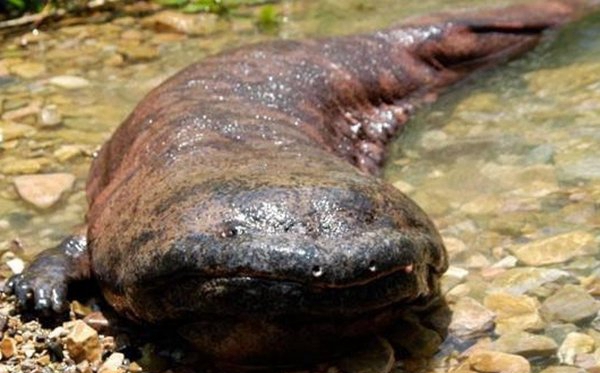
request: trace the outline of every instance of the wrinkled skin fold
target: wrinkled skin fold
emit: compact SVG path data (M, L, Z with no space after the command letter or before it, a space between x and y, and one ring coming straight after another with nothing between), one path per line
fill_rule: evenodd
M243 363L254 363L317 358L337 343L384 330L409 307L426 304L439 296L439 279L449 265L442 240L426 214L405 195L375 176L385 159L385 147L404 126L416 104L476 70L516 57L535 46L544 33L588 11L587 1L549 1L489 11L421 17L373 34L318 40L272 42L245 47L214 56L186 68L149 93L103 147L92 166L87 189L90 205L87 231L42 254L24 273L9 280L7 290L16 294L20 304L43 313L64 311L67 283L88 278L97 280L108 302L124 316L138 323L172 326L201 351L214 358Z

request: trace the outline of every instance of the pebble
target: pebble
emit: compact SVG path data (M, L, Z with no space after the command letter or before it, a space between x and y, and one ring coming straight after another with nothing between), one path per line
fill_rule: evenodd
M452 319L448 329L451 334L461 339L470 339L484 334L494 327L495 314L486 308L474 299L469 297L464 297L451 307L453 312Z
M20 159L13 162L6 163L1 167L1 172L7 175L29 174L38 172L42 169L43 165L47 163L45 159Z
M133 62L138 62L151 60L156 58L159 56L159 52L157 48L149 46L141 45L135 46L129 46L125 48L120 49L119 52L124 55L127 60Z
M6 262L6 265L10 268L12 273L15 274L19 274L24 270L25 264L23 260L20 258L16 257L12 259L11 259Z
M368 343L365 347L357 351L351 356L344 357L335 364L343 373L387 373L391 372L395 364L394 350L388 341L382 338L376 338Z
M35 62L23 62L10 66L9 71L13 74L25 79L32 79L40 76L46 72L46 68L44 64L39 63Z
M62 122L62 116L59 111L57 105L47 105L42 108L39 114L39 121L42 126L48 127L52 127L58 125Z
M574 365L578 355L585 354L592 352L594 349L595 342L593 338L585 334L576 332L573 332L568 334L566 338L561 345L558 351L558 359L563 364Z
M568 163L562 164L560 168L560 172L561 176L567 180L579 179L592 180L596 180L600 179L600 165L596 157L590 157L588 158L584 158L573 163Z
M542 313L549 318L566 322L576 323L584 320L591 319L597 314L600 309L600 302L596 300L583 289L579 286L571 285L566 285L544 301L541 309Z
M70 90L74 89L78 89L88 87L91 83L86 79L78 76L66 75L62 75L58 76L55 76L49 79L48 82L53 85L62 88Z
M536 266L552 264L565 262L575 257L592 254L597 251L597 247L594 243L595 240L593 235L589 233L581 231L575 231L532 242L527 244L511 248L512 252L519 260L527 265Z
M189 35L204 35L209 34L217 30L219 25L218 18L215 14L208 14L204 13L198 14L184 14L180 12L166 10L157 13L142 20L142 26L154 29L158 31L176 32Z
M532 149L527 155L525 160L527 164L547 164L552 162L555 152L555 146L551 144L542 144Z
M85 360L92 362L96 362L101 358L102 350L97 332L82 321L76 319L70 332L65 339L65 344L70 356L75 362L79 363Z
M543 357L552 356L557 351L558 346L554 340L548 337L541 335L537 335L520 331L515 332L511 332L503 335L494 342L494 349L503 352L519 355L527 358L536 357Z
M120 353L112 353L104 362L99 368L98 373L121 373L125 371L122 367L124 359L124 354Z
M19 195L26 201L41 209L49 208L58 202L63 193L72 188L75 180L75 176L67 173L56 173L52 174L26 175L15 177L13 181Z
M538 311L540 304L537 299L524 295L515 295L503 292L494 292L484 298L484 306L496 314L496 323L495 332L500 335L513 331L535 331L543 329L545 324L541 316Z
M568 366L550 366L540 372L541 373L586 373L585 370L580 368Z
M492 290L501 290L516 295L524 294L536 289L545 284L549 283L560 282L558 281L572 278L568 272L556 269L552 269L528 267L510 269L502 273L495 277L491 285Z
M468 357L468 362L472 370L482 373L527 373L531 372L531 368L529 362L521 356L501 352L480 350L475 352Z
M26 106L4 112L2 115L2 119L8 121L15 121L22 120L27 117L32 116L37 116L41 109L42 102L38 100L34 100L29 102Z
M11 141L9 140L19 139L23 137L27 137L31 136L36 133L35 127L28 125L12 122L0 122L0 130L4 141Z
M0 342L0 349L1 355L3 359L8 359L15 355L17 351L17 344L14 338L8 337L5 336Z
M63 162L70 160L84 153L84 148L79 145L62 145L52 153L53 155L58 161Z

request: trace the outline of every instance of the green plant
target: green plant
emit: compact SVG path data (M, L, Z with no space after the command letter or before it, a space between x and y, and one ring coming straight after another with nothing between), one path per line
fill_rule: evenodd
M258 14L256 22L257 26L263 31L268 32L275 32L279 28L281 20L278 12L276 8L272 5L266 5L261 8Z

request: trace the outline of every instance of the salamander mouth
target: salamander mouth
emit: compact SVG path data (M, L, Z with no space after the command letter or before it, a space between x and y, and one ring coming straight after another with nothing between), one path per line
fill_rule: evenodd
M436 279L431 277L438 275L427 266L417 266L408 269L402 267L386 276L375 278L370 281L342 287L329 287L270 278L245 276L208 278L196 273L187 273L156 280L154 286L135 289L131 289L130 296L143 300L135 303L144 305L144 313L169 315L169 318L208 318L212 315L250 317L254 316L265 317L315 318L346 317L353 318L397 303L407 304L436 295ZM155 307L163 312L149 312L148 307ZM145 300L154 300L151 304Z

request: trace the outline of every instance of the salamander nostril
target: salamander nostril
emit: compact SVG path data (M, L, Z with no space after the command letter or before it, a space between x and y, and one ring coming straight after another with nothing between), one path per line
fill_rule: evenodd
M315 265L312 269L312 275L317 278L322 276L323 274L323 270L321 266Z
M377 270L377 266L375 261L370 261L368 267L369 271L374 272L378 271Z

